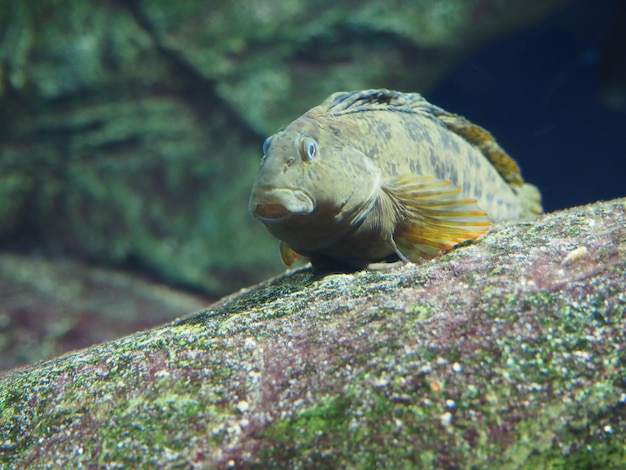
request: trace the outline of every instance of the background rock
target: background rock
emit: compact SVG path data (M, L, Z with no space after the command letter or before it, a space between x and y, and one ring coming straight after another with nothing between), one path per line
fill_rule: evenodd
M626 293L626 198L548 214L534 221L501 225L482 239L420 266L409 264L392 269L315 277L307 270L296 271L235 294L186 319L10 373L0 383L0 463L9 467L85 466L216 467L327 467L548 468L621 468L626 464L625 435L626 371Z
M0 1L0 198L0 241L4 248L62 254L118 265L138 265L168 281L220 295L280 271L275 242L244 210L264 137L335 91L379 86L424 91L460 57L488 38L521 26L562 4L564 0L517 2L509 0L408 0L382 4L376 1L361 2L355 11L353 3L324 1L222 2L107 1L78 3L67 0L28 2Z
M202 295L178 291L163 284L120 271L98 267L63 258L47 258L0 252L0 297L2 306L0 312L0 371L61 354L69 350L81 348L170 321L174 318L209 305L212 300Z

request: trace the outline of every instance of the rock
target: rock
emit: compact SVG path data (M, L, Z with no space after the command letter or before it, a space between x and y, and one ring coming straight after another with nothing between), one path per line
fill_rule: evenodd
M626 374L625 359L626 198L549 214L535 220L501 225L481 239L424 264L316 277L307 269L297 270L224 298L206 310L173 323L9 373L0 381L0 463L8 467L87 466L180 467L339 468L343 467L480 468L620 468L626 464L625 435Z
M280 271L275 241L246 213L246 205L264 137L337 90L384 86L422 92L462 55L481 42L501 32L518 27L563 4L565 0L518 2L502 0L404 1L382 11L379 1L361 2L357 11L351 3L321 1L217 2L110 1L77 3L69 0L19 2L0 0L0 141L0 239L5 247L60 253L111 264L129 263L148 270L165 280L221 295Z
M209 305L212 300L201 295L182 291L139 276L113 269L92 266L66 257L49 258L0 252L0 371L53 356L57 356L69 350L82 348L170 321L182 315Z
M171 9L171 4L166 2L142 1L138 13L154 33L159 43L206 79L217 81L216 91L254 129L262 134L271 134L334 92L380 86L416 91L426 89L460 56L488 37L518 27L566 2L561 0L527 2L523 5L508 0L486 3L478 0L402 1L391 10L374 0L360 2L357 9L351 4L325 0L251 3L239 0L218 5L204 2L189 2L186 8Z

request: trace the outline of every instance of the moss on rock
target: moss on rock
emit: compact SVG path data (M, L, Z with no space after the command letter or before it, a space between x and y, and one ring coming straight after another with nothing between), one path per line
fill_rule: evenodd
M384 270L316 276L304 268L226 297L206 310L166 326L69 354L7 375L0 383L0 462L7 466L84 466L89 464L170 467L179 465L289 467L376 466L458 468L532 468L536 466L562 468L618 467L626 464L624 442L626 389L625 346L626 200L617 200L546 215L534 221L501 225L482 239L420 266L409 264ZM575 259L567 256L577 246L587 250Z

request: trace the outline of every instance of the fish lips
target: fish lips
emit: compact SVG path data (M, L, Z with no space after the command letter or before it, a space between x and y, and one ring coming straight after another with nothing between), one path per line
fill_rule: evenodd
M249 209L250 213L265 223L276 223L294 215L306 215L312 212L315 207L315 203L312 197L303 191L297 189L279 188L271 189L259 189L253 192L250 198L249 205Z

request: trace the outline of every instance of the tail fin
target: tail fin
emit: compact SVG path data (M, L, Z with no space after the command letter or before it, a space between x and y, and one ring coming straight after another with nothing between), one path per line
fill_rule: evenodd
M524 183L518 190L518 195L520 199L522 207L521 218L531 218L543 213L543 210L541 202L541 195L537 187L528 183Z

